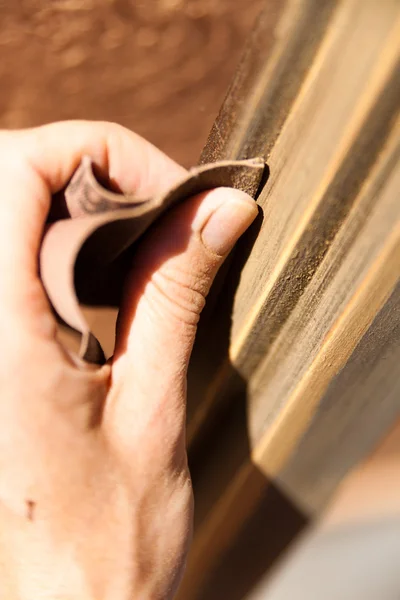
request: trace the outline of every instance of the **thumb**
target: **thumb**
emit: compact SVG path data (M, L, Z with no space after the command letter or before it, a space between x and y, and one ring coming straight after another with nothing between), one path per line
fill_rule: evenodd
M169 398L171 403L175 400L181 404L185 401L186 372L196 332L197 324L208 293L217 271L237 240L253 221L258 211L256 202L244 192L228 188L216 188L193 198L169 211L149 232L139 247L127 285L118 323L116 348L113 366L113 380L118 390L118 403L124 417L132 412L132 402L142 410L141 397L147 407L161 398Z

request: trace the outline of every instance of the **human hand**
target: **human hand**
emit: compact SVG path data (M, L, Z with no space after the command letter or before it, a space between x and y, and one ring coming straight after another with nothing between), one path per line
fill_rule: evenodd
M241 191L220 188L195 197L170 211L141 242L127 285L119 320L113 362L96 370L73 361L57 341L56 324L38 276L38 252L52 195L65 186L84 155L88 155L118 183L122 191L147 196L162 192L181 178L185 171L146 141L117 125L85 122L66 122L29 130L0 132L1 179L0 226L0 330L4 350L0 370L0 597L9 600L98 600L165 599L173 597L182 575L192 527L192 491L187 465L185 443L186 372L199 316L214 277L229 250L257 215L256 203Z

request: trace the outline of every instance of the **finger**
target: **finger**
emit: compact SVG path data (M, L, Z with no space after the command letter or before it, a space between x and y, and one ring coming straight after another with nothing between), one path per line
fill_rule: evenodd
M66 121L51 124L36 128L11 132L15 139L15 145L18 152L22 152L34 169L47 184L52 193L62 189L67 183L78 166L83 155L88 154L99 167L107 171L110 178L116 181L124 192L134 192L141 196L147 197L162 193L170 187L185 174L185 170L150 143L133 132L115 123L83 121Z
M156 444L162 439L161 452L166 451L166 437L170 436L171 445L181 435L184 428L186 372L200 314L210 287L219 268L236 241L257 215L257 205L246 193L232 189L220 188L200 195L177 207L163 218L144 240L137 253L121 310L113 368L111 396L107 411L120 439L131 440L134 428L144 431L150 426L155 435L151 436Z
M88 154L100 168L106 171L113 180L117 182L122 191L147 196L161 193L181 178L186 171L149 143L133 133L115 124L77 121L57 123L29 130L6 132L0 133L0 152L2 159L0 166L2 201L0 205L0 268L2 275L0 279L1 297L12 306L18 304L18 310L28 305L26 295L32 294L31 285L35 285L35 295L37 291L37 256L44 225L48 212L52 194L64 187L77 167L83 155Z

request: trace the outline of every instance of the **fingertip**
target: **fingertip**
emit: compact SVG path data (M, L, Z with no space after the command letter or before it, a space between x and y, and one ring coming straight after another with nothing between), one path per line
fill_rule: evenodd
M193 224L193 229L198 232L203 243L206 248L219 256L224 256L232 249L234 245L255 219L258 213L257 203L246 193L240 190L229 188L217 188L207 193L205 200L200 207Z

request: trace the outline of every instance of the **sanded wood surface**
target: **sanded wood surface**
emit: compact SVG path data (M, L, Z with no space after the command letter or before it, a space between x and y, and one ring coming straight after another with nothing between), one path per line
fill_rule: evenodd
M321 513L345 474L372 450L400 414L399 334L400 322L399 282L400 278L400 6L397 0L344 0L340 1L288 0L271 12L266 5L201 159L244 158L261 153L267 160L271 173L258 199L263 214L237 250L213 314L203 321L190 378L188 436L197 506L195 537L179 599L210 599L224 596L240 600L256 578L275 561L270 551L275 537L275 559L286 545L278 540L285 518L292 523L292 538L306 523ZM239 565L257 565L246 583ZM281 507L267 508L278 493ZM218 336L225 331L225 346ZM262 506L262 521L255 519ZM287 530L282 539L291 538Z

